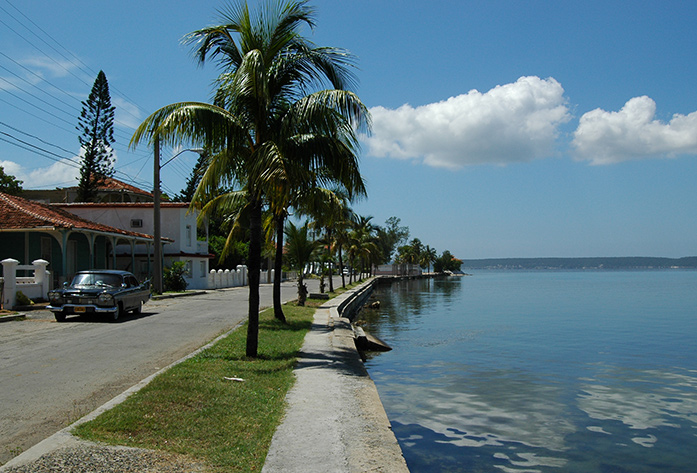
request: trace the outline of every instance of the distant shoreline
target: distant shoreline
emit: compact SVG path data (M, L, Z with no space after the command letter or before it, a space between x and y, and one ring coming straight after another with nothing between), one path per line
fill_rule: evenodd
M556 269L560 270L571 269L604 269L608 270L615 269L697 269L697 256L678 258L648 257L596 257L562 258L549 257L541 258L502 258L480 259L462 259L462 269L515 269L530 270L534 269L545 270Z

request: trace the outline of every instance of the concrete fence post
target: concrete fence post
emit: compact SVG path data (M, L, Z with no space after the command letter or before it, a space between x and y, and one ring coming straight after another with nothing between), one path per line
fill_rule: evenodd
M50 279L49 277L49 273L46 269L50 262L42 259L37 259L32 262L34 269L34 275L35 283L41 286L41 294L43 299L48 299L49 283Z
M7 310L11 310L14 308L16 301L16 289L17 285L16 280L16 269L20 261L10 258L1 261L3 268L4 285L3 296L3 308Z
M239 265L238 264L237 269L241 271L241 286L245 286L248 284L247 279L247 266L245 265Z

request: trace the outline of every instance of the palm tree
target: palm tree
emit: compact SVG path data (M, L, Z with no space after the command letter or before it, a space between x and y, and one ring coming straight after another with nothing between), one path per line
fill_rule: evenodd
M317 230L324 232L323 243L326 249L326 260L329 265L328 275L329 279L329 292L334 292L333 279L333 267L334 257L338 252L340 269L343 279L343 270L341 258L341 249L343 242L340 238L341 227L350 219L352 212L348 205L349 201L349 193L341 189L330 190L326 189L318 189L310 199L306 199L300 210L304 214L309 216L313 219L310 225Z
M421 255L420 266L427 268L427 271L430 272L432 263L436 261L437 257L437 253L435 249L436 248L432 248L427 244Z
M344 269L343 252L344 248L349 247L351 243L350 234L352 228L357 217L357 215L347 206L344 210L343 215L335 222L334 229L334 239L336 247L336 251L338 258L339 270L341 274L342 282L342 287L346 288L345 274Z
M313 259L316 255L319 246L318 242L310 238L307 222L301 227L296 227L292 222L288 222L285 231L287 238L287 242L285 246L287 262L290 268L298 271L298 305L304 306L307 294L307 290L304 284L304 269Z
M377 244L374 232L375 228L370 221L373 217L371 216L358 216L348 237L349 243L347 250L350 264L353 269L358 261L359 273L359 280L362 280L364 270L367 263L371 265L380 258L381 250Z
M369 112L357 96L347 89L353 85L352 56L340 49L316 47L298 33L302 25L314 26L314 12L305 1L285 1L277 4L264 4L254 17L245 2L228 5L222 12L222 24L195 31L184 38L187 44L196 44L195 53L201 65L208 59L215 59L224 71L218 78L214 104L187 102L171 104L155 112L140 125L131 141L132 146L147 139L152 143L162 139L168 146L194 142L211 150L211 157L191 204L200 207L219 198L221 189L233 189L245 198L249 229L249 316L246 355L256 358L258 347L259 277L262 240L262 210L274 190L275 178L281 170L286 171L291 183L303 182L294 178L298 169L311 170L317 182L340 180L353 187L362 185L355 152L358 147L356 132L370 129ZM309 92L328 84L330 89Z

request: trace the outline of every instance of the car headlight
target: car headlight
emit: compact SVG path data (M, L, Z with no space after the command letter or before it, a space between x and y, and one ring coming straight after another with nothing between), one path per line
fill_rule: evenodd
M52 303L62 302L62 294L58 292L49 292L49 298Z
M112 295L107 293L103 293L99 295L97 299L97 303L100 305L113 305L114 301L114 299Z

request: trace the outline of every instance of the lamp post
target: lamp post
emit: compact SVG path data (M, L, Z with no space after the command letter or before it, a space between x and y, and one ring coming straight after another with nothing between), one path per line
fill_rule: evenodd
M161 294L163 290L163 262L161 240L161 228L160 209L161 205L160 190L161 185L160 178L160 169L184 152L190 151L202 154L205 150L196 148L192 149L184 149L178 152L163 164L160 164L160 144L159 137L156 137L154 144L154 168L153 175L154 191L153 189L154 203L153 209L154 245L153 278L154 291L158 294Z

